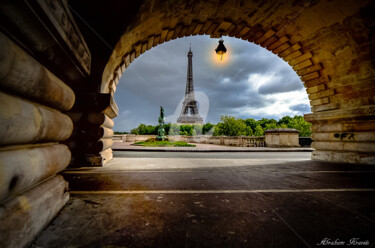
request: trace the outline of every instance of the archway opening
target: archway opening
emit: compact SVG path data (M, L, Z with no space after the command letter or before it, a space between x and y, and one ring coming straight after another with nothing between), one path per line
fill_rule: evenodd
M9 246L25 246L68 200L67 184L58 174L68 165L71 151L75 165L102 166L112 155L112 120L118 112L113 98L120 76L138 56L159 44L184 36L207 34L216 39L221 33L259 44L286 60L302 79L309 96L312 113L305 116L313 123L315 149L312 159L340 163L335 165L308 161L297 170L279 174L280 162L273 168L242 169L233 170L230 178L217 170L215 175L208 168L194 175L191 170L161 172L147 184L157 190L149 192L144 179L151 171L136 175L113 173L116 177L109 186L106 168L93 168L103 172L97 185L90 179L98 175L85 169L70 173L72 194L101 195L90 199L83 196L81 208L89 217L77 216L72 203L64 212L73 217L74 228L64 228L65 234L51 226L55 233L46 237L60 237L67 246L128 245L151 246L162 237L161 247L175 247L185 240L185 246L199 246L203 239L211 247L229 246L226 241L236 240L235 246L263 247L265 243L287 246L310 246L330 244L330 238L340 232L344 240L358 244L354 235L368 239L360 244L368 245L374 235L371 211L366 211L371 204L373 186L372 167L343 165L342 163L375 164L374 31L374 1L281 1L166 1L143 0L131 5L129 1L5 1L1 5L2 52L5 63L1 63L3 108L2 113L2 166L9 184L2 188L10 190L1 195L13 198L2 205L4 220L0 231ZM70 135L73 128L73 134L67 145L58 144ZM167 220L161 204L173 213ZM188 200L179 198L180 191L193 197ZM168 188L161 192L160 182L167 182ZM86 175L87 184L82 183L80 172ZM218 188L218 182L228 182L225 188ZM210 210L219 210L223 218L218 220L216 213ZM229 209L238 210L233 216L227 215ZM115 204L113 195L119 196L120 201ZM137 194L133 201L126 196ZM228 199L228 193L234 193L235 197ZM203 201L199 198L203 195L209 196ZM125 216L117 215L125 209ZM137 236L148 232L151 236ZM224 163L236 161L234 157ZM131 217L128 213L141 213ZM95 240L84 241L87 236ZM208 215L202 216L203 208ZM213 231L210 226L220 227ZM61 242L50 241L49 245Z
M148 125L156 125L158 116L158 106L162 105L166 110L167 122L175 123L180 114L185 90L187 71L187 53L191 44L193 55L193 70L195 91L201 99L198 100L205 123L218 123L222 115L228 115L243 119L271 119L279 121L283 117L301 115L310 112L309 101L304 87L299 77L287 63L267 50L255 44L231 37L224 37L228 52L224 61L218 61L214 49L217 45L217 39L213 39L206 35L182 38L164 43L144 53L127 68L119 82L115 96L115 100L120 108L119 116L115 120L114 131L129 132L141 123Z

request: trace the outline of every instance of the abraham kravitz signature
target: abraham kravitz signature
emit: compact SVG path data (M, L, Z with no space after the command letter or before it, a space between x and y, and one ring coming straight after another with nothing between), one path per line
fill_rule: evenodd
M339 238L333 239L328 238L324 238L323 240L317 243L317 245L324 246L367 246L370 244L369 240L361 240L358 238L352 238L349 240L340 240Z

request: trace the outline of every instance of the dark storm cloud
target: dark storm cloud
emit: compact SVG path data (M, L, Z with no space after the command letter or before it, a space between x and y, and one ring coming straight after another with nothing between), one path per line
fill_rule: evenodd
M215 123L220 120L220 115L227 114L249 118L260 118L266 115L249 116L243 113L243 108L261 108L274 103L267 95L301 89L302 85L296 75L286 63L268 51L260 47L238 39L224 37L225 43L230 51L231 61L228 66L216 66L209 60L217 45L217 39L211 39L207 36L195 36L175 40L158 46L148 51L135 60L126 70L119 83L115 98L120 110L120 114L115 120L115 131L128 131L142 123L156 125L160 106L163 106L167 116L180 111L177 106L183 99L186 85L187 53L191 42L193 54L193 69L195 90L207 95L210 105L206 120ZM254 75L272 76L272 80L266 82L256 88L256 83L249 81Z
M279 120L280 119L278 115L274 114L270 114L266 113L261 115L252 115L250 116L246 114L240 113L236 116L238 116L238 118L245 119L251 118L252 119L258 120L263 118Z
M300 104L296 105L290 106L290 109L294 111L297 111L301 113L309 113L311 111L311 107L309 105L305 104Z
M264 95L267 94L272 94L299 90L303 89L303 86L300 81L289 77L277 77L271 82L267 83L263 85L259 88L259 93Z
M298 76L291 68L285 67L280 68L280 65L279 68L274 71L269 73L272 75L272 80L270 80L262 85L259 89L259 93L262 94L272 94L284 92L295 91L303 89L303 85L301 82L300 78Z

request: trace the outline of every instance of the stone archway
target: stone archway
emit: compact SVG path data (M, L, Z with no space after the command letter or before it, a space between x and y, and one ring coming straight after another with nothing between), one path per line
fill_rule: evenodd
M289 63L301 78L311 101L312 113L304 117L313 124L314 153L312 159L327 161L375 164L375 74L374 65L375 51L374 0L355 1L323 0L300 1L190 0L97 1L85 0L73 1L61 0L21 1L5 0L0 2L0 125L0 168L1 174L0 191L0 238L3 244L20 247L26 246L68 201L67 183L58 173L67 168L72 154L72 161L76 166L91 165L102 165L112 157L111 144L113 119L118 113L113 98L118 80L132 61L145 51L163 42L188 35L207 34L216 39L222 29L223 34L254 42L275 53Z
M365 23L368 14L362 8L368 2L341 4L339 8L336 3L316 2L294 3L290 2L274 5L270 2L257 4L251 1L227 1L215 9L215 3L200 2L195 5L183 2L158 4L151 1L143 5L140 15L120 38L104 70L100 89L101 93L114 94L120 77L132 61L151 48L167 41L186 36L207 34L214 38L218 38L220 33L252 42L269 50L287 62L300 77L309 96L312 113L304 116L306 120L313 123L314 152L311 159L338 162L361 163L374 163L375 142L374 99L375 87L373 83L375 73L372 67L371 50L372 33Z

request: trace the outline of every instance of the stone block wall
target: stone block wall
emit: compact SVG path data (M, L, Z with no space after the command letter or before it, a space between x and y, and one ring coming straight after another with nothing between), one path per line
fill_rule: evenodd
M111 132L101 125L103 120L95 123L96 130L78 130L77 122L68 113L74 108L84 113L82 105L77 108L77 104L88 99L83 97L94 91L88 84L91 65L91 54L64 0L44 1L12 1L6 0L0 2L0 18L1 22L0 43L0 247L27 247L34 238L58 213L69 200L68 185L64 178L57 174L67 167L75 155L67 140L81 131L87 131L88 136L103 137L111 137ZM99 113L103 110L97 108L98 104L92 101L88 101L93 113ZM82 141L84 147L90 142ZM102 143L103 147L109 145Z
M73 122L65 113L74 105L75 97L73 90L21 48L2 33L0 33L0 242L3 247L24 247L33 240L36 234L48 224L66 203L69 198L67 182L57 174L68 166L71 158L71 153L67 146L59 142L69 138L73 130Z

